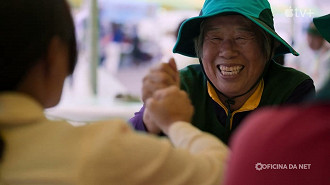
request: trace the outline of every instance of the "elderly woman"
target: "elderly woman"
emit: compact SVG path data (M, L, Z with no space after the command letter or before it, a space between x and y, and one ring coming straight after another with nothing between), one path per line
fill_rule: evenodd
M275 32L271 9L267 0L206 0L199 16L188 19L181 26L177 42L174 48L174 52L191 57L199 57L200 65L192 65L180 71L180 81L176 70L174 61L170 60L169 64L162 64L152 69L149 74L145 77L143 87L143 102L147 100L155 90L174 84L180 84L182 89L188 93L195 109L192 123L201 130L212 133L226 143L234 130L248 114L260 107L271 105L300 102L316 92L311 78L303 73L290 68L286 68L275 63L272 57L289 53L300 55ZM150 132L159 134L160 130L148 117L149 110L143 107L130 121L137 130L146 130Z

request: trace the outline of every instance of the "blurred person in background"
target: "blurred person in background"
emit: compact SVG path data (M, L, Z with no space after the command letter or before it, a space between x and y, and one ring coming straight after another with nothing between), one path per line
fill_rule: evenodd
M56 121L48 120L45 116L43 110L56 105L60 99L64 81L67 76L73 73L77 56L75 31L69 7L65 0L12 0L0 2L0 155L1 161L0 169L1 173L0 184L81 184L92 185L113 184L132 185L136 184L151 185L157 184L186 185L198 185L203 184L218 185L222 179L223 164L227 154L227 147L216 138L193 127L189 122L193 113L193 108L186 93L173 86L155 92L152 97L148 98L146 106L149 111L149 118L165 133L169 136L169 140L134 132L127 123L119 120L106 121L75 127L64 121Z
M274 108L267 108L252 114L243 124L230 142L231 152L228 162L225 180L225 185L240 185L244 184L263 185L290 185L294 184L305 185L317 184L318 185L329 185L330 183L330 114L330 81L329 79L320 92L313 101L297 106L289 106ZM322 36L330 43L330 14L324 16L313 19L316 27ZM330 70L326 72L329 74Z
M181 26L176 44L173 51L186 56L198 58L201 64L189 66L178 73L175 66L175 62L172 58L168 64L163 63L151 69L143 81L142 99L144 103L158 89L164 88L170 85L176 85L188 93L195 109L192 124L202 130L213 134L227 144L230 134L237 128L245 117L258 108L266 106L301 102L308 96L314 95L315 89L312 79L305 74L294 69L284 67L278 64L273 60L274 56L290 53L298 55L296 51L275 32L271 8L268 0L206 0L199 16L188 19ZM143 107L130 121L137 130L142 130L161 135L161 130L149 118L147 107Z
M330 44L326 42L319 32L316 28L313 22L311 22L306 30L306 41L301 44L298 48L298 51L301 52L301 55L297 57L288 57L286 65L306 73L306 74L310 75L314 82L317 92L323 86L329 76L328 72L330 69Z

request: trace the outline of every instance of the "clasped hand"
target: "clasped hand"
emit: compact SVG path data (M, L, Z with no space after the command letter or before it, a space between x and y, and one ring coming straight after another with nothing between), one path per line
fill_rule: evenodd
M186 92L181 90L179 86L180 82L179 73L177 69L176 64L173 58L167 63L162 63L155 67L153 67L143 80L142 97L145 104L145 109L144 113L143 118L145 125L150 133L158 134L162 131L167 135L169 127L175 122L178 121L183 121L190 122L193 112L193 107L189 98Z

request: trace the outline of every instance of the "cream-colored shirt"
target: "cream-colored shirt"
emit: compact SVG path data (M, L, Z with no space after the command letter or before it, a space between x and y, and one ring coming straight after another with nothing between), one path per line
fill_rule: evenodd
M227 147L214 137L202 132L185 122L177 122L170 127L169 134L170 140L133 131L126 122L117 120L95 123L84 126L76 127L62 121L51 121L46 119L41 106L32 99L24 95L13 93L1 93L0 98L0 133L5 142L4 155L0 164L1 184L10 184L19 185L24 184L43 185L54 184L119 185L197 185L220 184L222 180L224 164L228 151Z

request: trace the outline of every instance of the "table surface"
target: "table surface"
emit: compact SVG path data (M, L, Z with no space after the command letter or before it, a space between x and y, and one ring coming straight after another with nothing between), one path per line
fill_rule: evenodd
M142 106L142 102L126 102L118 100L108 99L103 99L95 98L93 99L88 99L76 101L68 101L62 102L57 106L53 108L47 109L45 111L46 116L50 119L61 120L66 120L72 123L76 123L77 124L82 123L86 123L103 120L116 119L122 119L126 121L133 117L135 112L139 111Z

